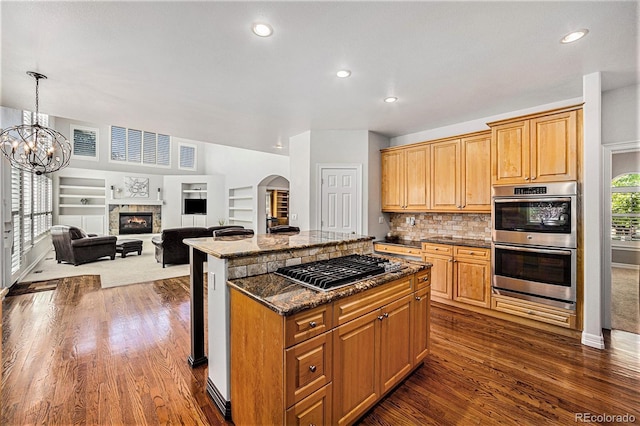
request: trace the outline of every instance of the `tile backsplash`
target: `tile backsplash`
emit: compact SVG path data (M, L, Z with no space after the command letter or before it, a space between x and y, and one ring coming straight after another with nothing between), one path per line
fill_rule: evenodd
M446 236L475 239L491 240L491 214L430 213L392 213L390 216L390 232L392 236L398 236L403 239L418 240L425 238L437 236ZM415 225L411 225L410 219L415 217Z

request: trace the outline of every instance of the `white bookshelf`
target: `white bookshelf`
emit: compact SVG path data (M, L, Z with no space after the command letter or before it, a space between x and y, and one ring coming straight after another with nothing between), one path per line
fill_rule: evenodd
M58 192L57 196L58 204L58 223L66 225L77 226L89 233L105 234L106 203L107 199L105 179L79 177L61 176L58 180Z
M228 198L228 217L230 225L240 225L249 228L253 228L255 206L253 194L253 187L249 186L245 187L230 188Z

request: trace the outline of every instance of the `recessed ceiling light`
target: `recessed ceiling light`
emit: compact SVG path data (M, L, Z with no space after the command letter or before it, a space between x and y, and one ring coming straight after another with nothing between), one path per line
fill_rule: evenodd
M565 44L574 42L582 38L588 34L588 29L581 29L576 31L575 31L568 34L563 37L560 41L561 43Z
M384 100L385 103L393 103L397 101L399 99L396 97L386 97Z
M279 141L274 147L277 149L282 149L283 147L283 146Z
M268 37L272 35L273 33L273 29L269 24L263 23L254 23L252 27L252 31L258 36L263 37Z
M340 78L345 78L350 76L351 75L351 71L349 70L340 70L335 74Z

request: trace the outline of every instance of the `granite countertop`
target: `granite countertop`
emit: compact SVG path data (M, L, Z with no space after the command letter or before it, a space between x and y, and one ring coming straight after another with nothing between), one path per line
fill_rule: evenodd
M325 292L313 290L296 283L289 279L272 273L231 280L227 282L229 287L236 289L281 315L288 316L304 310L313 308L366 290L377 286L415 273L432 265L428 263L401 260L405 267L401 271L390 272L380 276L358 282L348 286ZM386 257L397 262L398 258Z
M192 238L184 239L184 243L206 253L222 259L235 258L267 253L280 252L295 249L328 246L334 246L340 243L346 243L362 241L372 241L374 237L352 234L335 232L313 231L305 231L295 234L259 234L251 237L239 236Z
M374 241L374 243L380 243L403 246L404 247L421 248L423 242L432 243L465 246L479 248L491 248L491 241L477 239L461 238L449 236L434 236L416 240L407 240L396 237L387 237L384 239Z

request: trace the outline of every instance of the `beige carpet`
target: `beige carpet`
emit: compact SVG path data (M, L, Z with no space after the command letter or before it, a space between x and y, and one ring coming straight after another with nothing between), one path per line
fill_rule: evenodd
M640 334L640 287L639 283L640 277L640 271L637 269L630 269L613 267L612 272L611 315L612 329L621 330L637 334Z
M51 250L21 282L27 282L40 281L82 275L100 275L102 288L105 288L189 275L189 265L168 265L163 269L161 264L156 262L154 254L154 247L151 242L152 234L127 236L131 238L143 240L143 248L142 255L138 256L136 252L127 254L125 258L121 258L121 254L117 254L115 260L111 260L107 257L98 261L76 266L65 263L58 264L55 259L55 253L52 246Z

